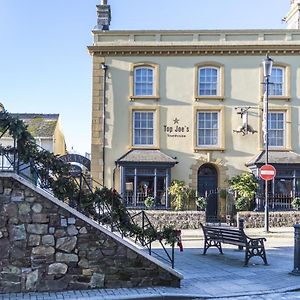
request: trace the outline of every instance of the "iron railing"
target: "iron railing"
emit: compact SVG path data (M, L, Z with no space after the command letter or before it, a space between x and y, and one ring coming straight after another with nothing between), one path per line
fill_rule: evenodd
M295 195L287 194L271 194L271 192L268 196L268 205L270 210L277 211L286 211L295 209L292 206L292 201L294 197L298 197L300 196L297 192ZM265 199L265 195L263 194L257 194L256 197L256 210L262 210L264 209Z

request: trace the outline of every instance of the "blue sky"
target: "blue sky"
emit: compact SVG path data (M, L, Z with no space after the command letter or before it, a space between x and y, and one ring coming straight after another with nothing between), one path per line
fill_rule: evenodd
M8 111L13 112L42 113L60 113L68 149L72 147L80 153L90 152L91 104L91 59L85 46L92 44L91 30L96 25L96 4L100 4L100 0L53 0L49 1L37 0L22 1L18 0L0 0L0 100ZM281 20L289 10L290 0L184 0L108 0L112 10L112 19L111 30L134 29L239 29L264 28L268 29L285 28L285 24Z

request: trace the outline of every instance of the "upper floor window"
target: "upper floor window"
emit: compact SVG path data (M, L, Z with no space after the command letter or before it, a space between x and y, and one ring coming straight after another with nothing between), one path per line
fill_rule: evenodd
M134 111L133 114L133 145L136 146L149 146L154 145L154 112L152 111Z
M285 145L285 113L283 112L269 112L268 115L268 138L269 146L274 147L284 147Z
M214 67L201 67L203 68L199 68L198 81L198 95L201 96L217 96L219 92L219 69Z
M215 147L219 145L219 112L210 111L206 112L200 110L197 114L197 146L205 146L203 147L209 146L213 146Z
M269 80L269 97L272 99L277 99L288 100L291 98L290 93L290 66L285 64L280 63L276 63L278 64L273 65L272 71ZM262 83L262 99L266 89L266 85Z
M269 91L269 95L272 96L283 96L285 95L285 91L284 68L280 67L273 67L272 72L270 78Z
M151 67L136 67L134 70L134 96L153 96L154 94L154 69Z
M140 63L132 65L132 69L130 73L130 93L129 97L131 100L138 99L158 99L159 97L158 93L159 89L159 77L158 66L157 64L143 63Z
M213 62L208 62L199 64L195 65L196 71L196 79L195 98L196 100L203 99L210 99L223 100L224 96L224 69L223 65Z

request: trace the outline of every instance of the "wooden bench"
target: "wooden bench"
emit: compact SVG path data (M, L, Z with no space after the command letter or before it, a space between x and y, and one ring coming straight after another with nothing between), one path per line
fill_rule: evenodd
M256 256L260 256L263 260L266 266L268 264L264 245L265 238L251 238L247 236L242 228L223 227L219 226L214 226L204 225L200 223L203 230L204 236L204 248L203 255L205 255L208 248L213 247L217 247L222 255L223 253L221 243L230 244L239 246L239 250L242 250L245 246L245 266L247 266L250 258Z

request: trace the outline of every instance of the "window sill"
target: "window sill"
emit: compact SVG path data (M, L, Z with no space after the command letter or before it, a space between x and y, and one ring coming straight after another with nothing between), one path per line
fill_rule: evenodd
M275 147L277 148L271 147L269 145L268 151L271 152L288 152L293 150L292 148L280 147ZM264 151L265 149L264 147L260 147L260 151Z
M136 150L146 150L144 149L149 150L159 150L160 148L156 146L151 145L147 146L149 145L145 146L133 146L133 145L129 147L129 149Z
M289 101L291 98L291 96L270 96L269 95L268 100L280 100ZM262 95L261 98L262 103L264 98Z
M200 147L202 148L196 147L198 148L194 148L194 152L196 153L206 151L219 151L224 152L225 150L225 148L217 147Z
M223 96L195 96L195 101L208 100L216 100L223 101L225 97Z
M140 100L154 100L158 101L160 98L159 96L129 96L129 100L131 101Z

